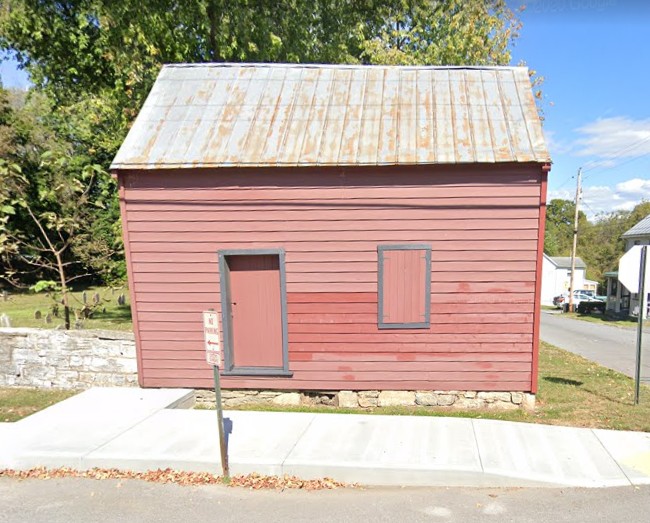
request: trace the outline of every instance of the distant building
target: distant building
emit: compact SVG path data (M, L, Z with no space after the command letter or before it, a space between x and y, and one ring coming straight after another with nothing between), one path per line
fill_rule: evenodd
M552 305L554 297L564 293L568 293L570 288L571 272L571 257L551 257L545 254L543 255L541 305ZM582 259L577 256L575 265L574 290L581 289L597 291L598 282L586 279L586 265Z
M617 271L604 273L607 280L607 310L617 313L628 314L634 316L638 316L639 299L637 293L630 292L624 285L619 282ZM625 252L629 251L634 245L650 245L650 214L623 234L621 238L625 240Z

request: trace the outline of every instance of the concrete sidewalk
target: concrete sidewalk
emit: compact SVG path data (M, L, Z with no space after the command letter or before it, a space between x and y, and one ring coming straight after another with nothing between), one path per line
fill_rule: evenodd
M650 484L650 434L541 425L478 419L397 416L225 411L231 474L255 472L274 475L291 474L306 478L330 477L339 480L370 485L448 486L552 486L597 487ZM37 466L83 469L95 467L147 470L167 467L178 470L220 472L216 412L188 409L193 397L190 390L111 388L89 390L16 423L0 425L0 468L26 469Z

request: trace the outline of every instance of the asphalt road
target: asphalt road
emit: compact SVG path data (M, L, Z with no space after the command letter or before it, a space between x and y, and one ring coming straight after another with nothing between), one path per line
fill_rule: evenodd
M257 491L219 486L192 487L136 481L70 479L21 481L0 477L0 522L65 523L86 521L95 523L114 522L216 522L222 523L248 521L273 522L425 522L435 521L456 522L577 522L646 521L650 510L650 486L600 489L529 489L409 488L340 489L332 491Z
M636 358L636 329L619 327L567 318L560 314L543 311L541 317L541 339L553 345L575 353L609 368L619 371L633 378ZM641 375L645 382L650 377L650 332L644 332Z

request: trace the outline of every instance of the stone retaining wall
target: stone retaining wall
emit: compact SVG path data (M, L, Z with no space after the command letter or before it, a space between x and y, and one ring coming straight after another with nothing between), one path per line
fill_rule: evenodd
M71 331L19 328L0 328L0 387L23 387L81 389L93 386L137 386L137 368L134 335L129 332L90 330ZM295 406L304 405L322 405L358 409L393 406L431 406L464 409L501 409L534 408L535 396L519 392L433 391L343 391L308 392L253 390L223 390L222 395L225 407L259 404ZM214 391L198 389L195 393L197 404L214 405Z
M24 328L1 328L0 333L0 387L23 387L81 389L93 386L137 386L137 368L134 335L129 332L90 330L71 331Z
M407 406L441 407L453 409L478 409L482 408L502 410L522 409L533 410L535 405L535 395L518 392L438 391L365 391L313 392L238 390L223 390L222 397L224 408L260 404L297 406L304 405L325 405L356 409L369 409L374 407ZM215 398L214 391L198 389L195 393L197 405L214 406Z

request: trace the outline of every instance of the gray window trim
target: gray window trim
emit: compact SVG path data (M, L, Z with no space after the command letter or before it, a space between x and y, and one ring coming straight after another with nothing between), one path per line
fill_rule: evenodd
M294 374L289 370L288 345L288 330L287 307L286 280L285 251L281 249L258 249L226 250L218 251L219 263L222 319L223 331L224 359L224 366L222 374L228 376L261 376L290 377ZM234 367L233 343L231 323L230 290L230 282L229 269L227 261L227 256L240 256L243 255L247 256L262 255L277 255L279 259L281 294L281 306L283 367Z
M393 244L391 245L378 245L378 329L407 329L430 328L431 274L431 246L427 244ZM421 322L401 323L388 323L383 321L384 305L384 289L383 282L384 266L384 251L398 251L400 250L421 250L425 251L425 269L426 273L425 282L425 321Z

